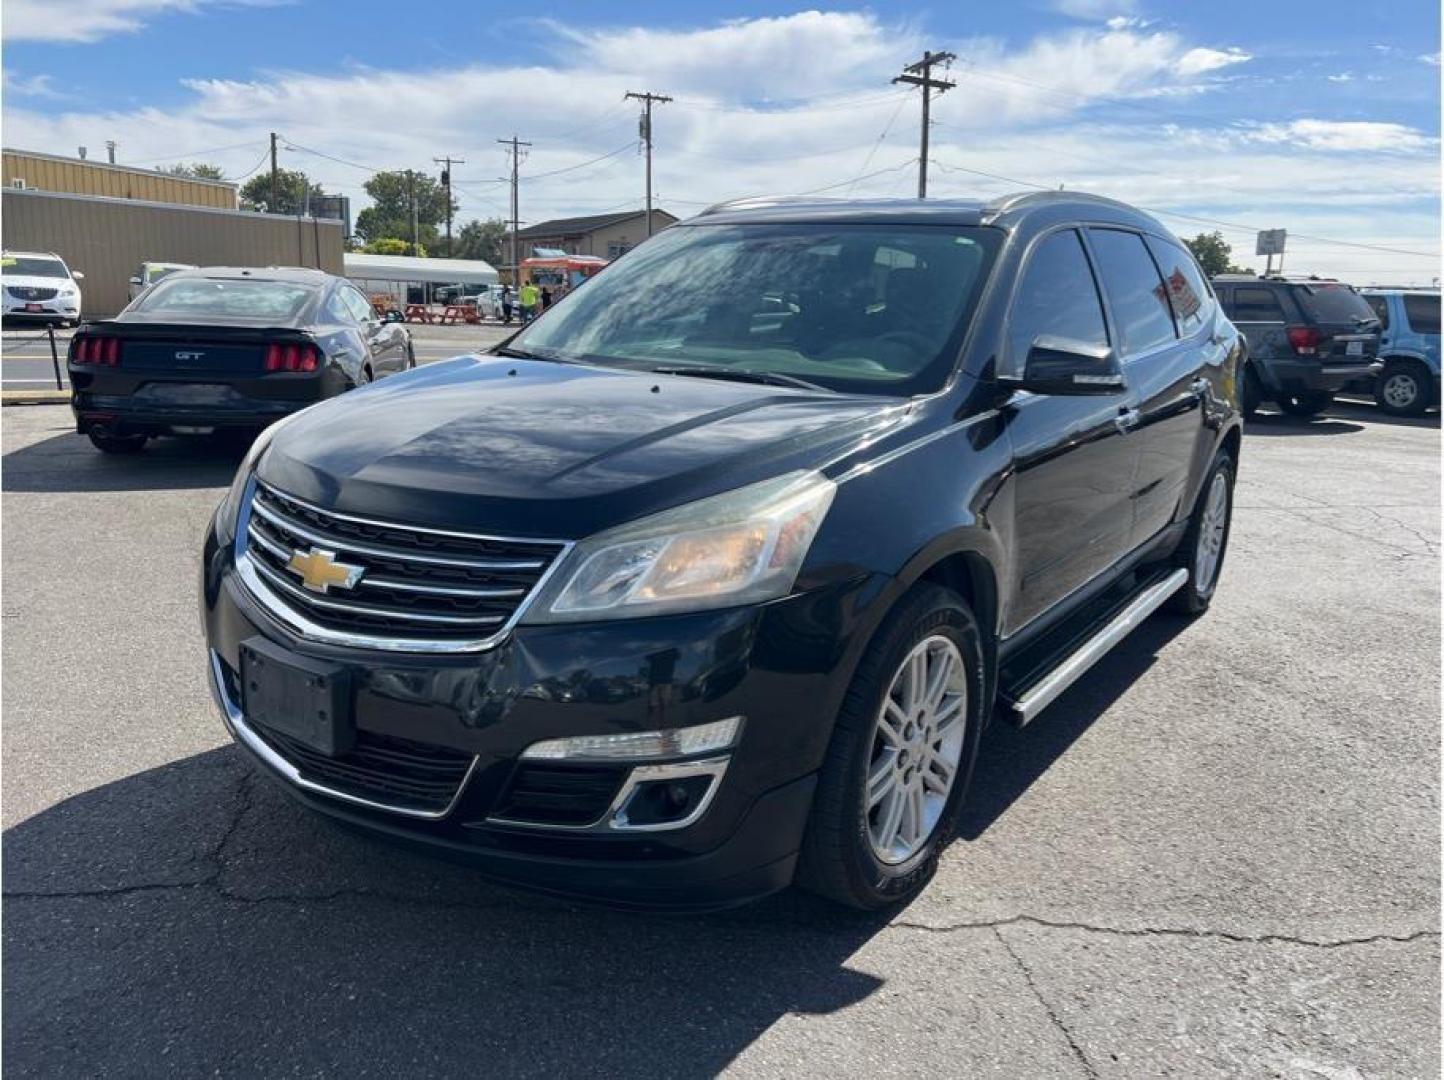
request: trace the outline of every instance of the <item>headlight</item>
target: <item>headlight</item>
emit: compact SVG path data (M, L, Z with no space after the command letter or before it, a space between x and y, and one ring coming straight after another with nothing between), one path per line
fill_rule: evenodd
M796 472L696 502L600 533L577 544L534 602L524 620L531 624L626 618L740 605L779 598L791 590L804 558L835 494L835 484L817 472Z

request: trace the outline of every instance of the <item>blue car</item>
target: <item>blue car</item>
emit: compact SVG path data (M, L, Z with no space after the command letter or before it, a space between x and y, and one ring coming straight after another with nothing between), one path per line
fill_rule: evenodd
M1378 406L1393 415L1418 416L1440 401L1440 293L1438 289L1365 288L1360 290L1381 321L1379 354L1383 366L1372 387Z

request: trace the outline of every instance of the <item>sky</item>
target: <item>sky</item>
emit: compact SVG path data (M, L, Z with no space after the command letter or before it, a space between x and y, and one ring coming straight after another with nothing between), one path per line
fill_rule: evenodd
M515 134L532 144L521 164L521 221L640 208L644 181L633 90L671 95L654 113L656 203L684 218L719 200L761 194L907 198L916 194L921 95L890 80L929 49L957 54L946 75L957 85L932 100L929 196L992 197L1033 186L1090 190L1146 207L1182 237L1220 228L1242 265L1262 265L1252 253L1257 228L1289 229L1285 269L1367 283L1426 283L1440 275L1440 32L1438 0L1174 0L1008 0L998 3L828 5L820 9L758 3L672 2L423 5L412 20L395 3L220 0L6 0L3 10L3 143L10 147L103 159L106 139L117 141L118 162L151 167L185 161L215 162L239 180L266 168L268 132L282 135L281 162L363 205L369 169L437 169L433 157L453 156L460 221L507 215L507 152L496 140Z

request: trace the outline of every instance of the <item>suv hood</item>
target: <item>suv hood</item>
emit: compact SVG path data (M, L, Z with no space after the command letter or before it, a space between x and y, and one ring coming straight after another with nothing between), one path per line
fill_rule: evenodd
M5 287L52 288L59 290L68 287L78 287L73 279L27 275L17 275L7 274L0 277L0 284Z
M324 507L364 516L522 536L577 538L640 516L798 468L815 468L900 420L908 411L900 401L538 361L488 357L458 359L397 376L314 407L279 431L259 466L260 479Z

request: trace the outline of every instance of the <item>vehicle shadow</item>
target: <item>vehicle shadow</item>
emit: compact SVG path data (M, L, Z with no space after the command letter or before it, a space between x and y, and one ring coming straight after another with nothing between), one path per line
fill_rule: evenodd
M69 431L7 452L0 461L0 486L7 492L64 492L169 490L228 486L249 445L249 438L240 436L159 438L151 440L141 453L128 456L107 455L94 448L86 437Z
M1245 435L1250 437L1309 436L1344 435L1357 433L1365 430L1365 424L1337 419L1326 414L1316 418L1306 418L1274 413L1260 412L1245 422Z
M227 746L86 791L10 827L4 835L3 1033L7 1070L13 1075L483 1075L714 1076L784 1016L828 1014L870 997L883 982L847 963L886 923L886 916L857 916L795 892L715 915L644 915L575 905L491 887L466 868L412 854L325 825Z
M1155 662L1161 649L1191 625L1191 620L1164 612L1149 619L1116 646L1024 729L1019 729L1000 716L995 718L982 740L970 788L956 834L965 841L976 840L1024 794Z
M1398 416L1390 414L1368 399L1339 398L1335 400L1326 413L1326 417L1340 417L1395 426L1425 428L1439 428L1441 424L1441 413L1436 409L1418 417Z

